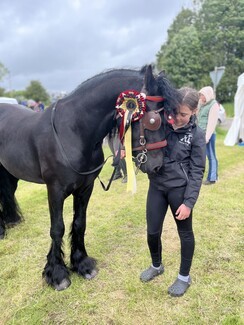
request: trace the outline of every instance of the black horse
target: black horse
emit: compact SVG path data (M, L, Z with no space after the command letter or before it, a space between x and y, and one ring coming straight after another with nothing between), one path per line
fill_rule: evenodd
M70 284L69 271L64 262L64 255L62 249L62 239L64 234L63 209L64 200L72 193L74 213L70 234L71 240L71 252L70 256L71 270L88 279L92 278L97 274L96 261L87 254L84 241L86 225L86 212L89 200L93 190L94 182L102 168L104 160L102 146L104 137L118 124L121 119L116 112L115 105L119 94L125 90L132 89L139 92L143 89L148 96L146 112L157 111L154 117L143 117L144 123L136 122L132 123L132 143L135 157L142 152L147 161L141 159L138 163L145 173L153 173L162 166L164 131L161 124L164 114L161 108L163 104L166 110L170 107L176 107L178 93L170 84L165 76L161 74L155 77L152 72L151 65L140 70L120 69L104 72L84 82L69 95L53 104L42 113L36 113L17 105L0 104L0 235L3 239L7 228L20 222L22 217L14 195L17 187L18 179L37 183L46 184L47 188L51 225L50 233L51 239L51 245L47 258L47 262L43 272L43 276L48 284L59 290L66 289ZM156 115L160 118L160 127L153 128ZM164 96L164 102L154 101L152 96ZM139 143L142 131L144 138L147 142Z

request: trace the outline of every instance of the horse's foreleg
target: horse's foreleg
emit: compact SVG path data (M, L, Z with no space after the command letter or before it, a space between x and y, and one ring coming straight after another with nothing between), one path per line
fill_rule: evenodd
M65 198L61 189L54 187L47 186L48 192L48 198L51 223L50 235L52 240L50 250L47 256L47 262L43 272L43 277L45 277L47 283L52 286L58 291L66 289L71 283L68 270L63 260L64 256L62 249L62 240L65 230L63 219L63 206Z
M76 190L73 194L73 199L74 217L71 230L71 261L72 271L76 272L80 275L87 279L90 279L96 276L97 272L95 259L88 257L85 247L85 243L84 239L86 227L86 212L89 200L93 190L94 182L88 186L84 189L80 189Z
M0 239L4 238L5 230L5 226L10 227L20 223L22 219L22 215L19 208L18 204L15 198L15 192L17 188L18 179L13 176L0 164Z

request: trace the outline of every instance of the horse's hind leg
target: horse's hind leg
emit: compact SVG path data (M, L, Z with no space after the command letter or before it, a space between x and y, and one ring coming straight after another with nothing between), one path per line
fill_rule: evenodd
M62 239L64 234L65 228L63 220L63 206L65 197L63 189L56 186L47 186L48 192L48 196L49 208L50 212L51 224L50 235L52 240L51 247L47 256L47 262L43 272L43 276L48 284L54 287L58 291L66 289L71 283L68 270L65 264L63 259L64 255L62 248Z
M4 238L5 231L5 227L11 227L21 222L22 218L23 218L17 202L15 198L15 192L17 188L18 179L13 176L0 164L0 239Z
M2 211L0 209L0 240L4 238L5 234L5 225L3 221L2 215Z
M86 189L81 188L77 190L73 193L74 211L74 217L70 234L71 238L71 254L70 258L72 271L76 272L80 275L87 279L90 279L96 276L97 272L95 259L88 257L85 247L85 243L84 239L86 227L86 212L89 200L93 190L94 182L85 188Z

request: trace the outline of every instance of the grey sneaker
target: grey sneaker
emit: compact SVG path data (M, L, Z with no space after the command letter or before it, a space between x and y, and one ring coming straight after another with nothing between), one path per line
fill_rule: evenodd
M171 296L175 297L179 297L184 295L184 294L187 290L191 284L191 279L190 276L188 282L183 281L177 278L173 284L168 288L168 292Z
M151 266L147 269L142 272L140 276L140 280L143 282L147 282L151 280L155 277L161 274L163 274L164 270L164 266L162 264L159 269L157 269Z

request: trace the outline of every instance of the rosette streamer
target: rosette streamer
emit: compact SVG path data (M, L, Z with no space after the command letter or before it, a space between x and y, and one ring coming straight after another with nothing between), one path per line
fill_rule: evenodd
M127 191L130 191L133 195L136 191L136 178L132 158L132 137L131 122L138 121L142 117L144 113L146 108L145 99L146 95L133 90L122 92L119 96L116 103L116 108L118 113L122 119L119 132L120 140L125 147L126 155L125 159L127 168Z

